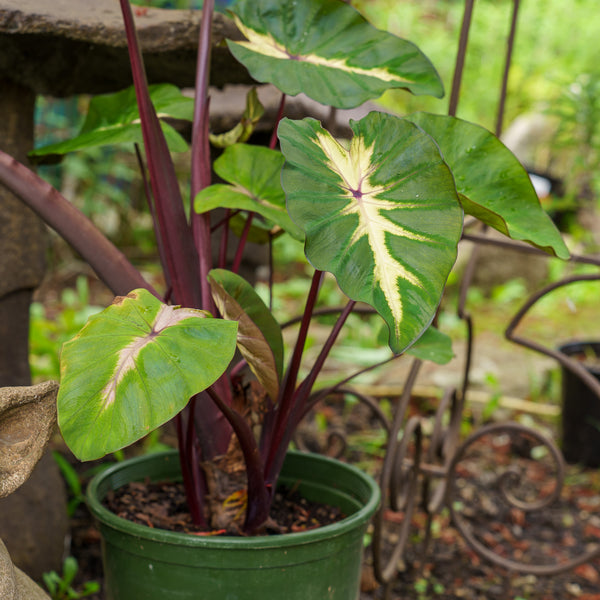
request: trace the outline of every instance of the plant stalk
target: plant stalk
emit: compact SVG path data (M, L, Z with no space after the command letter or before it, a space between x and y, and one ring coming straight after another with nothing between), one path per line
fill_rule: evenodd
M267 519L270 506L270 495L267 491L262 468L260 453L251 428L241 415L221 400L215 392L209 388L208 394L228 420L236 435L244 457L247 475L247 509L244 530L248 533L253 533Z
M197 59L194 114L191 155L190 220L192 228L194 242L199 258L199 277L202 299L201 307L216 315L215 308L207 278L212 265L212 256L210 218L210 212L199 214L194 211L194 199L197 194L211 183L211 170L209 132L209 107L210 103L208 95L211 51L212 24L214 7L214 0L205 0L203 5L199 36Z
M171 279L175 301L185 306L199 308L201 301L201 294L197 279L198 261L189 224L186 218L176 173L161 126L149 94L148 85L129 0L120 0L127 39L130 61L140 116L146 156L159 228L156 235L162 237L165 254L165 268Z
M194 524L203 528L207 528L208 526L205 519L200 501L201 495L194 492L194 479L191 468L191 462L186 454L186 439L182 420L182 414L180 413L175 418L176 429L177 433L179 456L183 482L186 492L186 496L191 517Z
M304 409L317 378L321 371L329 354L335 343L348 317L351 313L356 303L354 300L350 300L338 318L307 377L293 394L293 400L290 413L285 421L279 425L282 431L277 430L274 442L274 459L269 463L268 468L265 472L265 481L269 484L274 484L278 477L284 461L286 451L294 431L304 415Z
M294 407L295 397L295 390L305 344L312 316L324 275L322 271L315 270L313 276L302 319L298 336L294 348L292 357L280 389L275 415L264 422L261 443L261 451L266 454L265 465L265 474L271 473L273 465L279 452L289 418Z

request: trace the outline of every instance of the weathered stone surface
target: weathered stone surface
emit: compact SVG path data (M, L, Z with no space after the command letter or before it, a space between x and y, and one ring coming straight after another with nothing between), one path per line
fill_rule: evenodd
M0 209L2 213L0 226L0 386L27 385L31 384L28 360L29 305L33 290L41 283L44 273L46 244L45 227L32 211L6 189L0 185ZM10 81L0 81L0 113L3 117L0 121L0 142L2 149L21 162L27 162L27 153L33 145L33 115L35 96L32 91Z
M29 307L33 291L40 283L44 274L45 241L45 227L32 211L4 188L0 186L0 207L3 217L0 221L0 345L0 386L26 386L31 383L28 359ZM50 456L35 471L35 475L27 485L8 498L0 500L0 536L4 538L21 566L38 579L45 571L59 568L67 529L66 498L62 476ZM0 391L0 412L10 406L0 427L0 496L8 494L26 479L42 453L55 421L55 383L39 388L5 388ZM27 153L33 145L33 114L35 95L32 91L5 79L0 84L0 138L3 149L22 162L27 162ZM33 406L41 409L40 418L28 418L25 424L18 425L18 415L27 414ZM36 543L36 536L45 530L45 535ZM30 444L34 451L29 456L26 450ZM14 404L18 397L23 405ZM32 497L40 498L37 502L31 502ZM21 597L35 598L30 594ZM10 597L0 593L0 598Z
M32 289L22 289L10 293L0 298L0 385L13 386L30 384L29 349L28 343L29 327L29 312L32 295ZM5 264L0 260L0 272ZM0 249L3 244L0 240ZM2 205L0 201L0 210Z
M25 482L40 459L56 422L56 398L59 385L53 381L34 386L24 387L8 387L0 388L0 498L10 494Z
M20 488L23 492L17 499L15 495L0 500L0 512L3 518L0 524L0 536L6 540L7 547L0 540L0 598L8 600L37 600L47 597L36 584L17 568L13 568L13 560L35 578L41 578L43 572L59 568L64 548L64 538L68 525L65 507L65 486L56 486L56 466L49 455L45 455L34 471L35 475ZM0 388L0 496L8 496L30 476L46 445L56 421L56 396L59 386L54 382L47 382L36 386Z
M15 571L7 551L1 540L0 541L0 593L1 597L11 600L15 597L16 591Z
M15 577L17 590L14 600L49 600L49 596L43 591L41 587L32 580L19 569L15 566Z
M49 596L43 592L42 588L36 584L21 571L12 565L8 551L0 539L0 597L3 600L48 600Z
M69 529L69 523L66 511L66 493L63 480L51 454L45 453L27 481L13 494L0 500L0 537L4 542L15 565L36 581L41 581L43 573L53 570L60 572L65 548L65 539Z
M0 297L22 289L33 289L39 285L44 274L45 250L46 246L45 227L29 208L5 188L0 185L0 206L2 213L0 224ZM0 121L0 147L20 162L27 163L27 154L33 146L33 115L35 99L35 94L28 89L7 80L0 82L0 114L4 115ZM0 376L0 385L5 386L14 383L4 381ZM18 381L14 385L27 385L29 381ZM3 326L13 327L16 323L3 323ZM2 315L3 322L7 315ZM10 348L10 344L3 344Z
M39 93L56 96L66 96L81 93L100 93L117 90L131 85L132 81L123 23L119 3L115 0L0 0L0 79L9 78ZM182 87L194 84L200 12L187 10L137 9L133 8L149 82L171 82ZM231 55L223 42L224 38L240 39L240 34L232 21L219 14L215 14L212 33L213 40L211 76L213 85L221 86L226 83L251 81L248 74Z

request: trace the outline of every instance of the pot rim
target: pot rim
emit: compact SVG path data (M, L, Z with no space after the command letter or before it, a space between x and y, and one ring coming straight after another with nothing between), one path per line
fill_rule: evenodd
M102 505L99 490L104 481L116 472L135 464L172 456L178 458L178 450L167 451L135 457L118 463L104 470L93 477L88 486L86 495L88 508L96 519L106 527L148 540L166 544L182 545L192 547L204 547L247 550L252 548L263 549L308 544L343 535L361 526L370 519L379 507L381 494L379 486L373 478L354 466L319 454L301 452L292 450L287 452L292 456L305 457L310 460L326 463L351 473L368 491L368 500L363 502L355 496L353 500L362 504L360 509L340 521L307 531L274 535L240 537L232 536L201 536L145 526L120 517Z
M583 352L585 348L592 348L595 355L600 358L600 339L586 339L575 339L561 344L558 348L558 350L569 358L572 358L576 354ZM600 367L596 364L591 364L581 363L584 368L593 375L600 376ZM564 370L564 365L561 365Z

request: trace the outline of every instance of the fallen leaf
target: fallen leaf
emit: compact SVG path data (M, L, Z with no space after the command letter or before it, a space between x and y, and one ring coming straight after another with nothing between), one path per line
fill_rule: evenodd
M580 577L593 584L597 583L600 579L600 575L594 567L588 563L575 567L574 572Z

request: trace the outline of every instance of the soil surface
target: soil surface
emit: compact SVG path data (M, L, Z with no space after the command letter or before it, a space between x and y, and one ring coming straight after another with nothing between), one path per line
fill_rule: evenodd
M120 517L149 527L200 535L218 535L225 534L226 530L216 531L208 531L194 524L188 510L183 483L159 482L147 482L133 482L108 493L104 501L105 506ZM308 501L294 489L282 488L275 493L268 521L262 534L273 535L298 532L313 529L339 521L345 516L338 508Z

